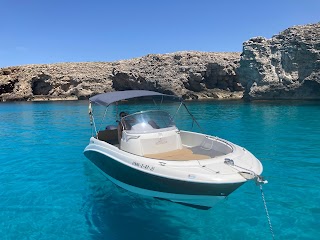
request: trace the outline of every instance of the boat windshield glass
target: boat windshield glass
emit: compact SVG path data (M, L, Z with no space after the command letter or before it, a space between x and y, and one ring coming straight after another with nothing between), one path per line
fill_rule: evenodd
M132 114L122 118L122 124L124 128L124 130L131 130L137 132L153 132L153 131L166 128L175 127L175 125L172 118L168 112L162 111L157 110L157 111L153 110L151 111L145 111Z

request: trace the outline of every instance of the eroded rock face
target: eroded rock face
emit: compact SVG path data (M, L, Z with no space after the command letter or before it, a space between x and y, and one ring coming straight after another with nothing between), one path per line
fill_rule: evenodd
M50 64L28 65L16 67L11 67L0 70L0 100L4 101L17 100L36 100L79 99L86 98L92 94L108 91L112 90L112 84L108 76L112 69L112 63L59 63L57 64ZM1 90L10 83L10 88L6 87L5 91L1 91ZM11 72L8 74L3 74L4 71Z
M124 62L118 62L118 65L114 67L111 77L113 84L113 88L116 90L141 89L156 90L164 93L180 95L186 99L226 98L242 98L243 89L236 75L236 69L238 66L240 53L214 53L192 52L180 52L182 53L148 55L144 57L135 59L128 60Z
M244 43L238 72L240 81L245 88L245 97L251 99L320 99L320 23L307 25L291 27L268 40L262 37L253 38Z
M0 69L0 101L19 100L85 99L98 93L121 90L136 89L155 90L163 93L179 95L186 99L241 99L245 88L245 98L253 100L258 99L320 99L320 23L302 26L292 27L269 39L261 37L252 38L244 43L241 58L239 53L182 52L167 54L152 54L139 58L114 62L67 63L32 65L4 68Z
M110 63L106 62L71 63L28 65L16 67L12 67L0 69L0 100L4 101L15 100L85 99L91 96L100 93L119 90L138 89L153 90L165 93L179 95L187 99L228 98L242 98L243 88L239 82L236 73L236 69L239 65L240 53L216 53L194 52L179 52L168 54L151 54L144 57Z

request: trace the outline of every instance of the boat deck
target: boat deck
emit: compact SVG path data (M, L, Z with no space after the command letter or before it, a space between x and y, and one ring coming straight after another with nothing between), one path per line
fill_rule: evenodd
M182 161L191 160L201 160L208 159L212 158L208 155L192 153L194 152L191 149L187 148L183 148L176 150L162 153L152 154L148 154L144 156L144 157L156 159L167 160L173 160L177 161L178 160Z

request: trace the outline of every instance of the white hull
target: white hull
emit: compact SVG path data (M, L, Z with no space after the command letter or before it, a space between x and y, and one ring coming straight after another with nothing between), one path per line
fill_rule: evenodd
M242 172L253 173L257 175L261 174L262 170L262 165L250 152L236 145L221 139L206 136L202 134L181 131L182 140L182 144L186 147L195 142L198 137L209 139L213 144L229 146L232 151L229 153L203 160L173 161L169 161L161 159L153 159L132 154L121 150L117 147L95 138L90 138L90 143L86 148L84 153L103 174L115 184L129 191L139 194L153 197L166 199L175 202L206 207L210 208L230 194L248 180L239 173ZM235 166L230 166L225 163L225 159L233 159Z

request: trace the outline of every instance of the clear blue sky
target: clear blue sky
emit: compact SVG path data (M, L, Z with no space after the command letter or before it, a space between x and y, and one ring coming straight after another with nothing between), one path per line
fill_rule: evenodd
M0 38L0 67L29 64L67 62L112 61L143 56L152 53L166 53L187 50L222 52L242 51L242 42L256 36L263 36L268 38L291 26L320 22L320 0L271 0L267 1L251 0L218 1L210 0L161 0L157 1L149 0L77 0L0 0L0 19L1 23Z

